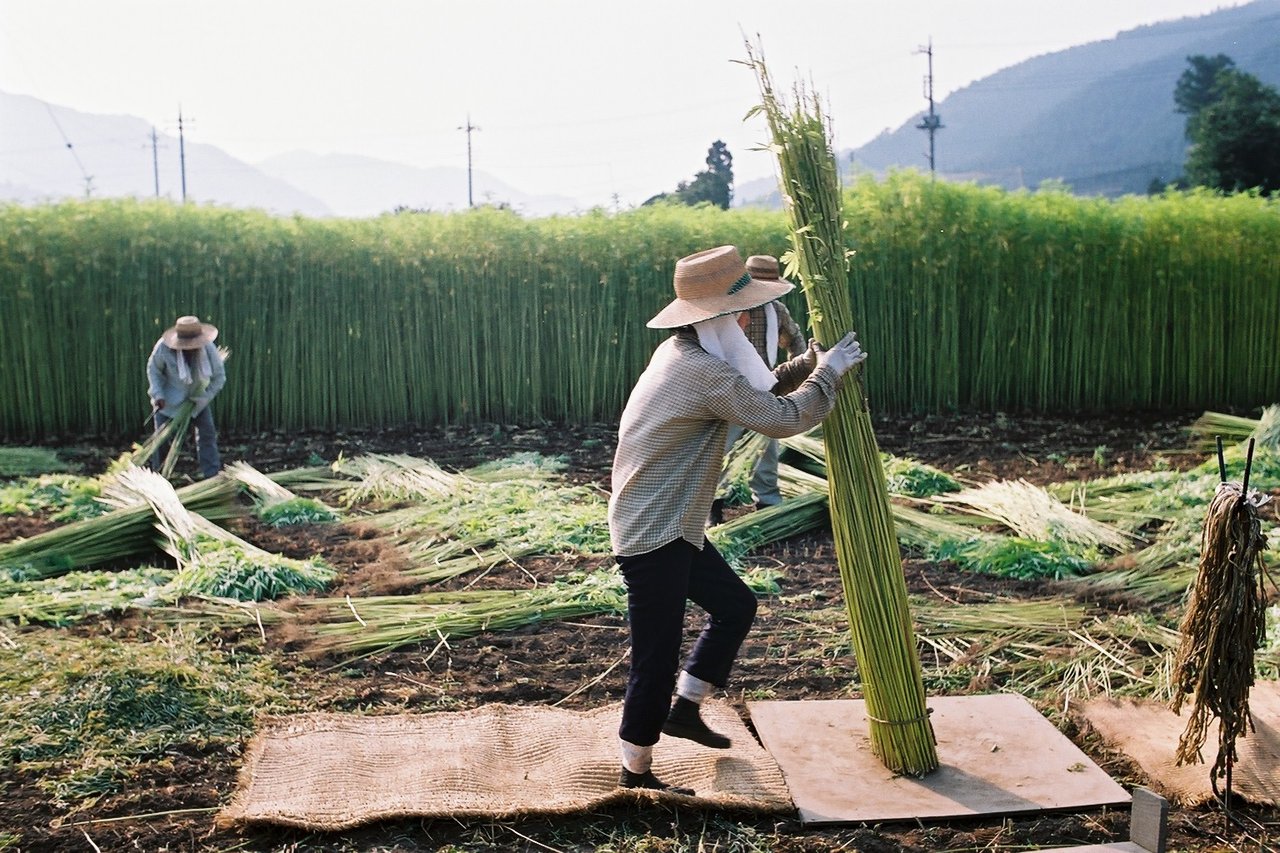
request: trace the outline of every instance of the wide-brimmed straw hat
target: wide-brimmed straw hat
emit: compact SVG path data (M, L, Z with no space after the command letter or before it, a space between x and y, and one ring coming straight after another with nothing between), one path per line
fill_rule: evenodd
M675 328L696 323L723 315L747 310L765 304L786 294L795 287L791 283L776 279L771 281L757 279L748 272L737 246L725 245L695 253L677 261L674 276L675 299L646 324L651 328Z
M785 279L781 278L779 261L772 255L754 255L747 258L745 265L747 271L754 279L764 281L781 281L788 284L793 284Z
M197 316L188 315L177 318L173 327L166 329L162 336L164 343L172 349L181 350L187 350L198 349L215 340L218 334L218 329L213 325L201 322Z

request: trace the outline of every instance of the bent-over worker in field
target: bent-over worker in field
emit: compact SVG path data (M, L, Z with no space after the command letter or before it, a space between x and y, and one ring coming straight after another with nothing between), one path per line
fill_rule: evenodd
M678 260L674 275L675 299L647 324L675 332L659 345L632 392L621 417L609 508L610 540L627 586L631 652L630 671L619 733L622 756L621 787L692 792L668 787L651 772L652 750L662 733L716 748L728 748L730 739L706 726L699 713L700 704L715 687L723 687L756 612L755 596L704 536L705 524L719 477L729 425L736 424L779 439L816 426L832 409L841 375L866 358L852 332L828 351L812 343L803 355L770 370L744 335L741 314L791 291L791 283L753 279L735 246L720 246ZM706 623L681 669L679 660L686 600L692 600L707 612Z
M148 393L154 413L154 427L157 432L174 418L179 407L190 398L194 404L192 419L195 429L198 465L202 476L208 478L218 473L222 468L217 443L217 436L210 403L225 384L225 370L222 358L213 343L219 330L211 324L201 322L197 316L178 317L173 327L166 330L154 346L147 363ZM153 457L152 468L159 470L168 446L161 446Z
M806 342L797 323L780 299L748 310L745 335L769 368L777 366L779 352L788 352L793 359L805 353ZM778 487L779 443L770 437L754 466L749 486L757 509L779 504L783 500ZM767 255L752 255L746 261L747 272L756 280L792 284L781 277L777 258ZM726 477L722 476L712 505L710 521L712 525L722 523L729 485ZM746 432L741 425L731 424L726 442L726 453Z

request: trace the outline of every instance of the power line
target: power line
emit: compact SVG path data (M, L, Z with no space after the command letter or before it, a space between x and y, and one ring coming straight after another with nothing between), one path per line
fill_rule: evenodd
M62 138L66 148L72 155L82 175L85 185L85 194L87 199L91 194L93 177L89 175L72 144L49 103L42 101L52 121Z

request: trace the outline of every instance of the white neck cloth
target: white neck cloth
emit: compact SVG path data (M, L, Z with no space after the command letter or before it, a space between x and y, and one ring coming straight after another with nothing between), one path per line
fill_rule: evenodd
M206 351L203 346L196 351L196 379L201 380L208 380L211 376L211 369ZM179 350L177 360L179 380L187 385L194 384L186 356L184 351Z
M693 325L701 346L705 351L735 368L758 390L769 391L776 385L777 379L748 339L738 323L736 314L726 314Z

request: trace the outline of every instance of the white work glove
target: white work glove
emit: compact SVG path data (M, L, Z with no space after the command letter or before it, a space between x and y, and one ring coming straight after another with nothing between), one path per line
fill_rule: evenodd
M818 352L817 357L817 367L827 366L834 370L839 377L858 364L864 361L867 355L861 348L854 332L850 332L843 338L829 349Z
M194 404L193 411L193 415L198 414L210 403L210 397L203 395L195 396L190 398Z
M803 359L803 363L808 371L811 372L815 369L818 363L818 355L822 350L821 346L816 339L810 339L808 343L807 347L801 355Z

